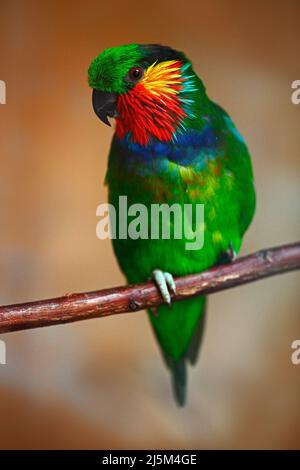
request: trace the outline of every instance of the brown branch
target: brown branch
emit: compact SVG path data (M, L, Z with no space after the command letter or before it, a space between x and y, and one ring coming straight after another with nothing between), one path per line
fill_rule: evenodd
M155 285L151 281L147 283L113 288L87 293L71 294L52 299L0 307L0 333L54 325L122 313L142 310L162 304L162 299ZM175 279L177 292L173 300L179 300L198 295L210 294L271 276L300 268L300 243L265 249L245 257L239 258L230 264L216 266L200 274L194 274Z

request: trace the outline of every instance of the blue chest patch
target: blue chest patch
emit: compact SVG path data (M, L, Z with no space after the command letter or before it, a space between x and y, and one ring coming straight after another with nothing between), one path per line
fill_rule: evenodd
M125 165L127 170L145 176L162 174L166 172L170 172L171 162L183 166L193 166L197 172L205 168L207 161L214 158L221 145L221 139L216 134L212 127L207 124L202 131L190 130L183 134L179 134L173 142L166 142L150 141L146 147L130 141L130 135L128 135L122 140L116 141L123 155Z

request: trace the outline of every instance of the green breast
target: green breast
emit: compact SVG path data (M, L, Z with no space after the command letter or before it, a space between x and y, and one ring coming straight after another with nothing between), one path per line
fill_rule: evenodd
M121 267L129 282L140 282L150 277L152 270L158 268L171 272L175 275L182 275L203 270L214 264L222 252L224 252L232 241L236 252L239 251L243 229L241 221L243 190L245 186L240 179L244 179L247 172L247 159L242 158L235 164L222 152L221 156L216 155L207 161L204 167L200 170L196 170L192 164L185 166L171 161L166 157L161 157L159 162L137 158L136 165L131 164L133 156L123 151L121 147L113 145L110 157L107 179L109 190L109 201L119 213L119 196L126 196L128 205L137 204L142 204L148 209L148 217L149 239L133 239L128 238L120 240L116 238L113 242L115 252ZM153 204L178 204L183 208L187 203L193 206L193 231L197 230L196 223L196 205L204 204L204 225L200 225L204 233L204 244L200 250L186 250L186 243L191 241L184 236L180 239L174 239L174 225L171 218L170 239L151 239L151 208ZM253 185L250 173L248 186ZM131 217L128 222L135 219Z

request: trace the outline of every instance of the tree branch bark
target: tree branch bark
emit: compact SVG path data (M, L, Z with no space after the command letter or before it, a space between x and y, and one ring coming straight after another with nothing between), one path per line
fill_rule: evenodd
M76 293L53 299L37 301L0 307L0 333L36 328L123 313L137 311L161 305L163 301L155 285L151 281L143 284L125 286L85 293ZM172 300L180 300L199 295L206 295L248 283L271 276L300 268L300 242L293 244L261 250L251 255L239 258L230 264L216 266L202 273L189 275L175 279L177 294Z

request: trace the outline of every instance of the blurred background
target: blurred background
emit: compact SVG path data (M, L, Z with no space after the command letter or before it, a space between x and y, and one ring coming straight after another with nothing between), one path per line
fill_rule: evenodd
M7 85L7 105L0 105L0 221L0 304L6 304L56 296L69 292L87 291L124 284L109 242L96 239L96 207L107 199L103 182L112 130L101 124L91 109L91 91L87 85L87 70L91 60L105 48L132 42L159 42L185 51L206 85L209 96L225 107L246 139L253 159L258 201L257 213L243 245L243 255L264 247L296 241L299 237L299 205L300 107L291 103L291 82L300 78L299 46L300 42L300 3L296 0L243 2L231 0L187 1L179 3L169 0L100 2L95 0L75 1L0 0L0 77ZM291 363L291 342L300 338L299 273L290 273L215 295L210 298L207 327L200 361L189 373L189 405L179 410L173 402L168 374L164 366L144 312L0 336L7 346L7 365L0 365L0 448L17 448L300 448L300 367Z

